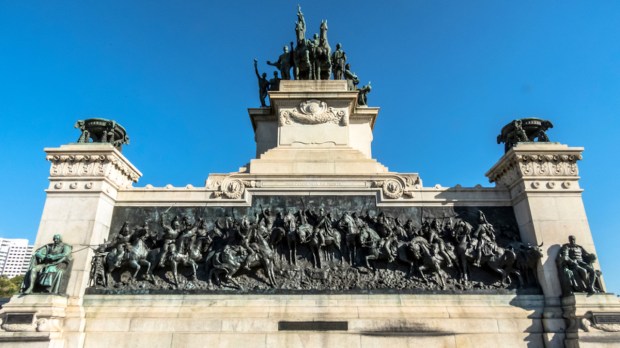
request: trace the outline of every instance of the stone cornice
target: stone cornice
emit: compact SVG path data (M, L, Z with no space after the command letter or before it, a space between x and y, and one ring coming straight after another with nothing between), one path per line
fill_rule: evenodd
M131 187L132 183L138 181L142 174L117 150L112 145L106 144L73 144L69 145L64 145L59 148L45 148L47 154L46 159L51 162L50 174L51 179L70 180L74 180L82 178L87 178L91 179L96 178L106 179L117 188L126 188Z
M379 188L384 200L409 199L415 197L415 192L421 189L422 184L418 174L413 173L407 174L386 173L370 177L360 176L315 176L310 181L308 176L288 176L282 175L268 176L258 176L232 173L234 174L211 174L207 180L205 187L214 191L213 197L227 199L239 199L243 197L246 189L287 190L318 190L322 189L343 190L359 190Z
M494 182L502 186L511 187L515 184L523 179L530 179L535 180L542 179L554 181L573 181L579 179L577 161L581 160L583 148L569 148L568 146L559 144L521 143L515 147L508 151L486 174L490 182Z

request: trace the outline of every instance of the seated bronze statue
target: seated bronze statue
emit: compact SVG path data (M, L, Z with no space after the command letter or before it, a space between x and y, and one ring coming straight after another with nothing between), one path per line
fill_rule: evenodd
M53 238L53 243L48 244L36 250L31 260L30 267L24 278L24 283L22 289L22 294L41 293L47 293L58 294L60 290L60 286L65 272L71 260L71 255L72 247L62 242L61 236L57 233Z
M601 292L601 288L599 282L600 271L594 269L593 264L596 259L596 255L592 253L588 253L583 247L577 244L575 236L570 235L569 238L569 243L563 245L559 252L556 260L563 294L568 295L577 292L585 292L592 293Z

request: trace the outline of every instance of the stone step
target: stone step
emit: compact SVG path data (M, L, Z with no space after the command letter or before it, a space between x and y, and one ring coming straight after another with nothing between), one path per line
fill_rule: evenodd
M308 160L318 162L322 161L345 160L368 160L371 159L358 150L348 147L344 147L322 148L318 149L298 148L293 147L289 148L285 148L279 147L266 151L258 157L262 160L264 159L295 160Z
M366 156L358 150L348 147L316 148L285 148L279 147L268 151L262 154L259 159L252 159L249 165L249 172L255 174L343 174L372 174L385 173L389 172L387 167L375 160Z

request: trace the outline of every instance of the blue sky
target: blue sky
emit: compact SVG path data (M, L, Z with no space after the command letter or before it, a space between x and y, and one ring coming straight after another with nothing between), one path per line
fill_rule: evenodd
M550 140L585 148L584 159L579 163L584 202L609 292L620 292L620 261L616 256L620 240L617 199L620 195L616 177L620 167L617 160L620 100L620 1L425 1L382 2L368 1L300 1L308 26L308 36L317 31L321 19L328 19L330 44L342 43L352 68L364 83L373 82L368 104L382 108L374 131L373 156L395 172L418 172L426 186L491 185L483 175L504 153L495 140L502 126L516 118L535 116L551 120L556 127L549 131ZM3 185L0 203L0 236L34 239L44 203L49 167L42 149L75 141L80 134L72 126L77 119L100 117L118 120L128 131L132 142L123 152L145 175L136 186L203 185L209 173L233 172L253 158L255 147L247 109L259 105L252 58L259 59L259 71L273 73L264 61L277 59L283 45L293 40L297 1L181 1L68 1L0 1L0 139L4 147L0 181Z

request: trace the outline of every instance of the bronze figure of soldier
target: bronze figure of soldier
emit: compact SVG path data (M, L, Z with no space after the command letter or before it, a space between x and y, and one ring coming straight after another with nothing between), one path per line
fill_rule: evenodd
M333 52L331 57L333 76L334 80L342 80L344 76L345 65L346 61L346 53L342 50L342 46L339 42L336 46L336 51Z
M266 64L276 67L280 72L282 80L290 80L291 76L290 74L290 70L293 64L293 55L292 57L293 51L289 52L289 48L285 45L283 48L283 53L279 57L277 61L273 62L267 61ZM292 42L291 45L292 48Z
M267 74L263 72L262 77L259 73L257 67L257 61L258 60L254 59L254 66L256 75L258 79L259 92L259 96L261 104L261 107L266 107L266 105L265 100L268 94L269 85L269 81L267 79Z

